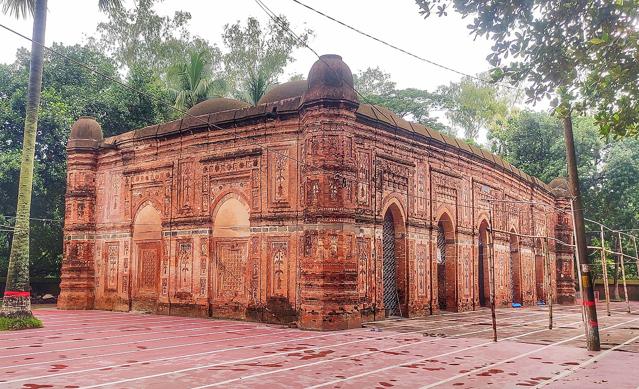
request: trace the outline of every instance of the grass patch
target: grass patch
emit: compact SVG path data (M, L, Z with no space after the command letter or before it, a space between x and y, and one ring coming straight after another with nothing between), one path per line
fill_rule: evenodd
M34 317L22 318L0 317L0 331L15 330L27 329L34 328L39 328L43 327L42 321Z

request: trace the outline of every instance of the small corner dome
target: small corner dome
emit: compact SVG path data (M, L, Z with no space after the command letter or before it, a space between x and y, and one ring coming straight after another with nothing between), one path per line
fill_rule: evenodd
M557 177L551 181L548 185L551 190L555 195L560 196L569 196L570 192L569 185L567 179L563 177Z
M232 110L240 109L250 107L248 103L233 99L225 98L212 98L207 100L206 100L199 103L190 108L187 112L187 115L192 116L197 116L225 111Z
M358 98L354 86L354 82L352 72L346 63L342 60L341 56L332 54L322 55L314 64L309 72L308 79L308 91L304 94L303 101L306 102L317 100L328 100L349 101L358 103Z
M295 81L290 81L285 83L274 85L268 89L258 102L258 104L264 104L271 103L291 98L302 96L308 89L308 80L297 80Z
M72 125L69 140L90 140L99 142L103 140L103 134L101 126L93 117L87 116L82 116Z

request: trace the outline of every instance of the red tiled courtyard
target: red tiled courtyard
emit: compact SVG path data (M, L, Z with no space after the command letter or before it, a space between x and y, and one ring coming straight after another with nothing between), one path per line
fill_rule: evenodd
M555 329L548 330L547 307L497 310L499 343L493 344L489 310L455 313L408 320L392 320L370 324L365 328L335 332L310 332L280 326L255 323L98 311L62 311L43 309L35 311L45 324L43 329L0 333L0 386L11 388L44 388L115 387L119 388L272 387L354 388L453 387L459 388L502 387L635 388L639 385L639 312L639 303L633 303L633 314L626 313L624 303L613 304L613 316L606 316L603 305L599 307L602 344L605 351L594 353L585 351L580 307L555 306Z

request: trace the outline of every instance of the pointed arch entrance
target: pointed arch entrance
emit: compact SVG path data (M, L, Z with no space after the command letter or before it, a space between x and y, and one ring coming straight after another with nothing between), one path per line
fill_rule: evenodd
M485 307L490 306L490 301L489 260L489 249L488 224L486 220L483 220L480 225L479 229L478 244L478 293L480 306Z
M159 294L160 273L162 228L160 212L151 204L146 204L139 209L134 220L133 231L133 256L134 276L132 280L133 284L131 292L131 309L136 310L155 311Z
M386 317L393 316L407 316L408 312L408 289L406 260L405 249L405 224L403 214L397 203L391 203L384 214L382 243L383 245L383 266L382 270L383 290L383 300Z
M437 225L437 247L436 251L437 265L437 288L439 309L446 311L457 311L457 261L456 254L455 235L452 220L448 214L443 214L440 218Z
M510 271L511 293L511 302L523 304L521 278L521 264L519 238L516 234L516 230L512 229L510 235Z

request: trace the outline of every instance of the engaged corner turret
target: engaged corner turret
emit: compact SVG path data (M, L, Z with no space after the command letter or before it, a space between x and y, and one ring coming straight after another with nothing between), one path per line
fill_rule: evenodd
M91 116L82 116L72 125L68 142L67 147L71 149L97 149L103 140L103 133L101 125Z
M327 54L320 57L311 68L308 75L308 89L304 94L302 98L302 105L307 105L315 102L346 103L351 105L358 106L359 102L354 86L353 74L347 64L343 61L341 56L333 54Z

